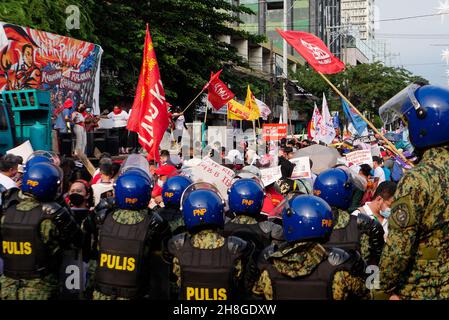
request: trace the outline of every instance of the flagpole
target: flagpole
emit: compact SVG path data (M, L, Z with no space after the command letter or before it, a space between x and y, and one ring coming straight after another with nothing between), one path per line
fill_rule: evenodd
M198 98L207 88L203 88L197 95L188 105L181 113L182 114L184 114L187 109L195 102Z
M257 137L256 133L255 120L251 121L253 122L254 136L254 142L256 146L257 144Z
M332 88L338 95L346 101L363 120L372 128L375 133L379 135L392 150L398 155L407 163L413 166L413 164L409 161L406 158L402 153L398 151L394 145L380 133L374 125L367 119L362 114L341 92L323 73L319 72L318 73Z

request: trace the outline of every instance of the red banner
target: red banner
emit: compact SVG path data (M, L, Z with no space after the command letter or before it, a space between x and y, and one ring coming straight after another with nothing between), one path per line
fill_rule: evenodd
M262 132L264 141L278 141L284 138L287 138L287 124L263 124L263 127Z
M225 105L232 99L234 98L235 94L229 90L229 89L219 78L220 73L221 75L222 70L221 70L215 74L211 73L211 80L209 81L208 92L208 100L216 110L218 110Z
M314 35L309 33L297 31L283 31L279 29L275 29L299 54L318 72L325 74L333 74L341 72L345 69L345 64L332 54L323 42L323 41Z
M159 146L165 131L168 128L169 120L164 90L162 84L159 70L151 37L147 26L142 67L130 118L127 126L128 130L139 133L139 141L142 146L148 153L148 160L154 160L159 161Z

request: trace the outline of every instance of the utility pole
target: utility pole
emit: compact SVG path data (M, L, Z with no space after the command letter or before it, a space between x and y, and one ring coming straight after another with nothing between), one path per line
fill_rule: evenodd
M282 112L283 116L283 122L287 124L288 124L288 104L286 87L288 79L288 45L285 39L283 41L283 74L284 78L283 87L283 108ZM287 31L288 27L288 0L283 0L283 15L284 31Z

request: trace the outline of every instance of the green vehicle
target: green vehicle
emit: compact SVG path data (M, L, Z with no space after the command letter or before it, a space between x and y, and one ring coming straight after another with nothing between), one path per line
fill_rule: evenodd
M3 100L2 95L0 95L0 154L5 154L7 150L10 150L16 146L15 135L15 130L12 113L10 106L6 104Z
M51 151L51 129L52 125L51 116L53 109L50 100L50 92L41 90L31 89L26 90L12 91L4 91L0 93L0 152L4 154L7 151L28 140L30 140L34 150L42 150Z

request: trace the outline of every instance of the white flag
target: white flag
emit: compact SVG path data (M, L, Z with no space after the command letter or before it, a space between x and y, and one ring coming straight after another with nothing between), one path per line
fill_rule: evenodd
M267 120L268 115L272 114L271 113L271 111L269 107L262 101L256 98L255 100L260 112L260 116L261 116L263 120Z
M322 120L320 124L319 125L320 128L319 132L318 139L326 144L331 144L334 139L336 135L335 129L333 125L333 121L331 116L329 110L326 98L323 92L322 114Z

